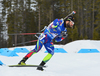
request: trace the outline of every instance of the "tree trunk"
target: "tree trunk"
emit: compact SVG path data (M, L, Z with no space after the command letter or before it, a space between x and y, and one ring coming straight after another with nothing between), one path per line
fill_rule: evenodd
M38 27L39 25L38 30L40 33L40 5L39 7L39 20Z

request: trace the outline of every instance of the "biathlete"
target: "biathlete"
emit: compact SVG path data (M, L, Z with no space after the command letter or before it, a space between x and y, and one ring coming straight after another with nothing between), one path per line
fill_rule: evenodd
M34 49L29 52L18 64L19 65L25 65L26 60L32 56L32 55L37 53L38 52L39 52L43 45L44 45L46 49L48 52L48 53L44 58L40 64L40 66L44 66L51 58L54 54L54 45L52 41L54 38L55 40L55 42L59 42L63 40L67 37L67 33L65 32L67 32L67 28L69 28L73 27L74 23L74 19L72 15L68 16L65 20L60 19L56 19L48 25L48 26L44 31L39 37L36 45ZM37 70L39 70L43 71L44 70L43 67L37 67Z

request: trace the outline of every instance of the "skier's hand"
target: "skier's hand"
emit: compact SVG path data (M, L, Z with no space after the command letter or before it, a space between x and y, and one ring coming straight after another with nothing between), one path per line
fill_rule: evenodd
M62 37L65 38L69 35L65 32L67 31L62 31L61 34Z

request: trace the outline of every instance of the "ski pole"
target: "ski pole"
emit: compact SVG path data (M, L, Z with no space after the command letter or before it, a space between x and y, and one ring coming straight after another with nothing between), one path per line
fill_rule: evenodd
M18 33L16 34L7 34L10 35L35 35L36 38L37 36L37 38L39 37L35 34L43 34L41 33ZM33 41L24 42L16 44L13 44L13 46L20 45L26 43L34 42L38 40L31 40ZM46 26L45 25L44 29L40 30L43 31L48 27Z
M28 43L35 42L39 40L31 40L33 41L29 41L16 44L13 44L13 46L20 45L26 43L24 44Z
M21 33L9 34L7 35L31 35L40 34L42 33L37 32L39 33ZM44 31L47 27L46 25L40 32Z
M40 33L16 33L14 34L7 34L10 35L31 35L38 34L42 34Z

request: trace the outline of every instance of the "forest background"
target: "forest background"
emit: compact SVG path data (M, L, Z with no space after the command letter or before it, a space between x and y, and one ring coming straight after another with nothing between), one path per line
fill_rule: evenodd
M37 43L35 42L31 42L32 40L36 40L37 38L33 35L16 35L19 33L36 33L41 31L44 27L44 26L48 26L53 20L57 18L59 19L63 18L73 11L76 11L76 14L74 15L75 23L74 27L66 30L68 30L68 37L64 40L61 42L57 43L53 42L56 44L65 44L75 40L80 40L84 39L93 40L100 40L100 24L99 26L100 20L100 0L0 0L0 36L0 48L4 48L16 46L33 45ZM20 43L22 44L18 45L16 45ZM13 34L15 35L10 35Z

